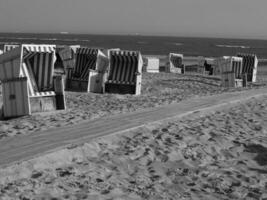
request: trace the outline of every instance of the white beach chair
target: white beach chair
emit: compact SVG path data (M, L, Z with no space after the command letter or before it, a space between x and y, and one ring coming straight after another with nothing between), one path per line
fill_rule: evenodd
M173 73L179 73L179 74L183 73L183 54L179 54L171 53L169 55L169 64L166 68L166 72Z
M154 57L145 57L144 60L143 70L142 70L143 72L154 73L159 73L159 63L160 63L158 58Z
M15 117L24 115L28 115L34 112L49 111L65 109L65 100L64 87L62 77L58 76L54 76L55 50L55 45L26 45L24 44L5 53L0 56L0 80L2 81L3 93L3 109L4 117Z
M141 93L141 81L143 61L142 58L141 53L137 51L110 51L109 56L110 62L108 70L107 80L105 83L105 92L111 93L130 94L140 95Z

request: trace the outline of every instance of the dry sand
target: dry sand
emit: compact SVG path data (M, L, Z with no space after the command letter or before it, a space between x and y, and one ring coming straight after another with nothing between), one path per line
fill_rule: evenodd
M196 116L190 115L181 120L145 127L125 134L109 136L95 140L82 146L66 149L53 153L0 170L0 199L90 199L94 200L101 199L123 199L167 199L212 199L267 199L267 96L258 99L254 99L235 107L204 116Z
M57 127L79 123L86 120L89 120L115 114L135 111L140 109L158 106L182 101L192 97L209 95L232 91L244 90L244 88L228 89L220 87L220 80L211 77L191 76L181 75L177 74L163 73L154 74L144 73L142 80L142 95L138 96L129 95L103 94L82 93L74 92L66 92L67 111L39 113L31 116L26 116L5 121L0 119L0 139L21 134L28 134L37 131L48 129L52 127ZM249 89L258 87L262 87L262 85L257 86L251 86L245 89Z

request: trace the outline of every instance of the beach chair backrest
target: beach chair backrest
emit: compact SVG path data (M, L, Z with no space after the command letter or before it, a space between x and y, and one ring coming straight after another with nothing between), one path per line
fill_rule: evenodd
M250 54L238 53L237 56L243 58L243 68L242 70L243 74L247 74L247 81L251 82L255 82L256 81L256 77L258 62L257 56L253 54Z
M84 79L88 79L89 69L95 70L96 68L96 64L98 52L98 49L82 48L78 48L76 52L76 59L75 68L73 72L73 75L78 78Z
M183 67L182 66L183 60L183 56L182 54L178 54L170 53L169 57L170 67L179 68Z
M48 91L53 89L53 82L54 68L55 58L56 60L55 51L55 45L22 45L23 55L23 64L27 69L29 77L31 80L35 80L36 84L33 84L33 86L34 90L41 91Z
M235 74L235 77L241 79L242 77L242 58L234 57L232 57L232 69Z
M110 63L108 81L110 81L116 83L129 84L133 84L133 86L136 82L136 77L137 73L141 73L142 64L140 52L132 51L111 51L110 54Z

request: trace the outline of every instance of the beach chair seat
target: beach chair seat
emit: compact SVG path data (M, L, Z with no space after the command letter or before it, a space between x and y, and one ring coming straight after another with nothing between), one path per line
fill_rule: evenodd
M4 117L14 117L32 114L33 112L37 112L59 110L65 109L65 98L63 81L61 76L54 76L55 50L55 45L28 45L24 44L11 50L0 56L0 78L3 84L3 101Z
M243 64L242 73L246 75L247 77L247 81L250 82L256 82L257 70L258 64L258 60L256 55L254 54L252 54L238 53L237 56L243 58Z
M169 64L166 68L166 72L173 73L178 73L180 74L184 72L183 60L183 56L182 54L170 53L169 56Z
M137 95L141 94L141 79L143 62L142 57L140 52L134 51L110 51L109 56L110 62L108 70L107 79L105 82L105 92L111 93L128 94L133 94Z
M66 84L68 90L89 92L102 93L103 91L105 74L107 70L109 61L108 58L101 50L82 47L83 48L77 48L75 52L75 61L74 68L68 68L68 74ZM66 53L65 56L71 60L74 56Z

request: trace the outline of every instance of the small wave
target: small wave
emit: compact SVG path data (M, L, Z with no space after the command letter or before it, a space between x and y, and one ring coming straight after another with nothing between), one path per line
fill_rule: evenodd
M176 46L182 46L184 44L180 43L172 43Z
M217 47L224 48L239 48L246 49L250 48L250 46L236 45L216 45Z

